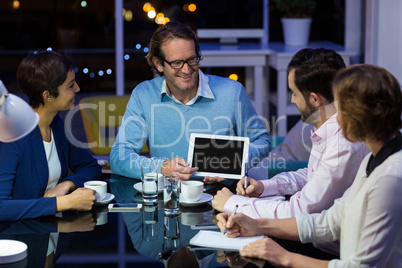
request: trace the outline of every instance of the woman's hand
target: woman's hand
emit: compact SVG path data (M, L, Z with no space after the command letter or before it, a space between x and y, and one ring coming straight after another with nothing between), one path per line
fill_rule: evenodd
M225 213L221 213L217 215L218 222L218 226L222 233L228 227L227 234L226 232L227 237L239 237L237 236L246 237L250 236L263 235L259 230L259 220L253 219L241 213L231 216L230 211Z
M283 267L282 265L286 264L290 257L291 253L283 248L273 240L270 238L266 237L246 245L240 249L240 255L244 257L249 257L263 259L269 261L272 265Z
M328 267L329 261L316 259L298 254L290 252L285 249L269 237L264 238L246 245L239 250L241 257L247 257L258 258L263 259L267 261L271 264L277 267L314 267L318 268L323 267Z
M96 200L95 195L96 191L86 188L79 188L67 195L57 197L56 213L57 212L69 210L86 211L87 211L91 209Z
M52 189L48 190L50 191L45 192L44 197L56 197L65 195L72 191L76 189L76 187L74 183L72 181L68 180L66 181L64 181L58 184Z

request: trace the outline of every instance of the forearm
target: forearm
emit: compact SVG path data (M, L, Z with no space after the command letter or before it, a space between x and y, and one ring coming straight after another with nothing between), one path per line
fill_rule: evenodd
M71 203L70 196L68 195L63 195L65 196L60 196L56 198L56 212L60 212L69 210L74 206Z
M279 174L268 180L263 180L264 190L260 197L275 195L292 195L299 191L304 187L307 182L306 180L307 176L307 170L306 168L300 169L296 171L287 172L283 172Z
M327 260L322 260L316 259L298 254L290 252L284 257L283 262L283 267L299 268L305 267L309 267L324 268L328 267L329 261Z
M110 158L110 162L111 168L113 173L128 177L140 179L141 175L140 164L141 160L141 156L133 150L127 147L120 147L115 145L111 151Z
M257 219L257 232L262 235L284 239L298 241L300 241L299 236L296 219L294 218L290 218L286 219Z
M76 184L72 181L70 180L66 180L62 182L58 185L62 185L64 186L62 187L66 189L66 194L73 191L77 188Z

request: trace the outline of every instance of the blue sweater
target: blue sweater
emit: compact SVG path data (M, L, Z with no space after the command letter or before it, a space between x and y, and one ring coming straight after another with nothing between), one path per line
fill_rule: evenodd
M12 221L27 218L35 218L43 216L55 215L56 207L56 197L43 197L47 186L49 175L49 171L43 142L39 127L37 127L30 134L18 141L11 143L0 143L0 221ZM83 187L84 182L88 180L95 180L101 178L101 169L94 158L85 150L74 146L67 140L64 130L64 123L60 118L56 116L51 125L59 159L61 166L61 176L58 183L68 180L72 181L77 187ZM68 169L75 173L72 175L68 175Z
M110 156L111 166L113 173L135 178L141 178L140 163L144 157L139 154L147 140L152 159L158 163L159 171L164 160L179 157L187 160L190 133L205 133L223 135L245 136L250 138L249 163L256 166L262 158L267 156L270 150L270 144L268 133L255 111L249 98L241 84L231 79L207 75L208 84L215 98L199 97L193 105L186 105L173 101L166 93L160 94L164 77L159 77L152 80L143 82L134 89L126 109L122 123Z

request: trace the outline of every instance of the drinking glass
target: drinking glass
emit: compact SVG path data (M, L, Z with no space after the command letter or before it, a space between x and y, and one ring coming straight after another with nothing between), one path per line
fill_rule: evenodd
M164 209L165 215L178 215L179 213L179 209L180 187L180 176L177 174L169 174L164 176L163 201L164 199Z

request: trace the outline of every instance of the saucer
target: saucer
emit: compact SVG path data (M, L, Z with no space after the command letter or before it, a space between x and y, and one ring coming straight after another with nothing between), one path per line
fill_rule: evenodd
M133 186L135 189L136 190L140 193L142 193L142 182L139 182L133 185ZM163 188L159 188L158 191L158 193L162 193L163 192Z
M107 192L105 196L102 200L95 203L94 206L100 206L105 205L111 202L115 197L113 194L108 193Z
M203 193L200 199L200 200L194 202L190 202L182 199L182 194L180 197L180 202L182 205L189 206L195 206L204 204L212 200L213 198L213 196L209 194L205 193Z
M22 260L26 258L27 256L27 245L24 243L16 240L0 239L0 264L4 264L17 262Z

